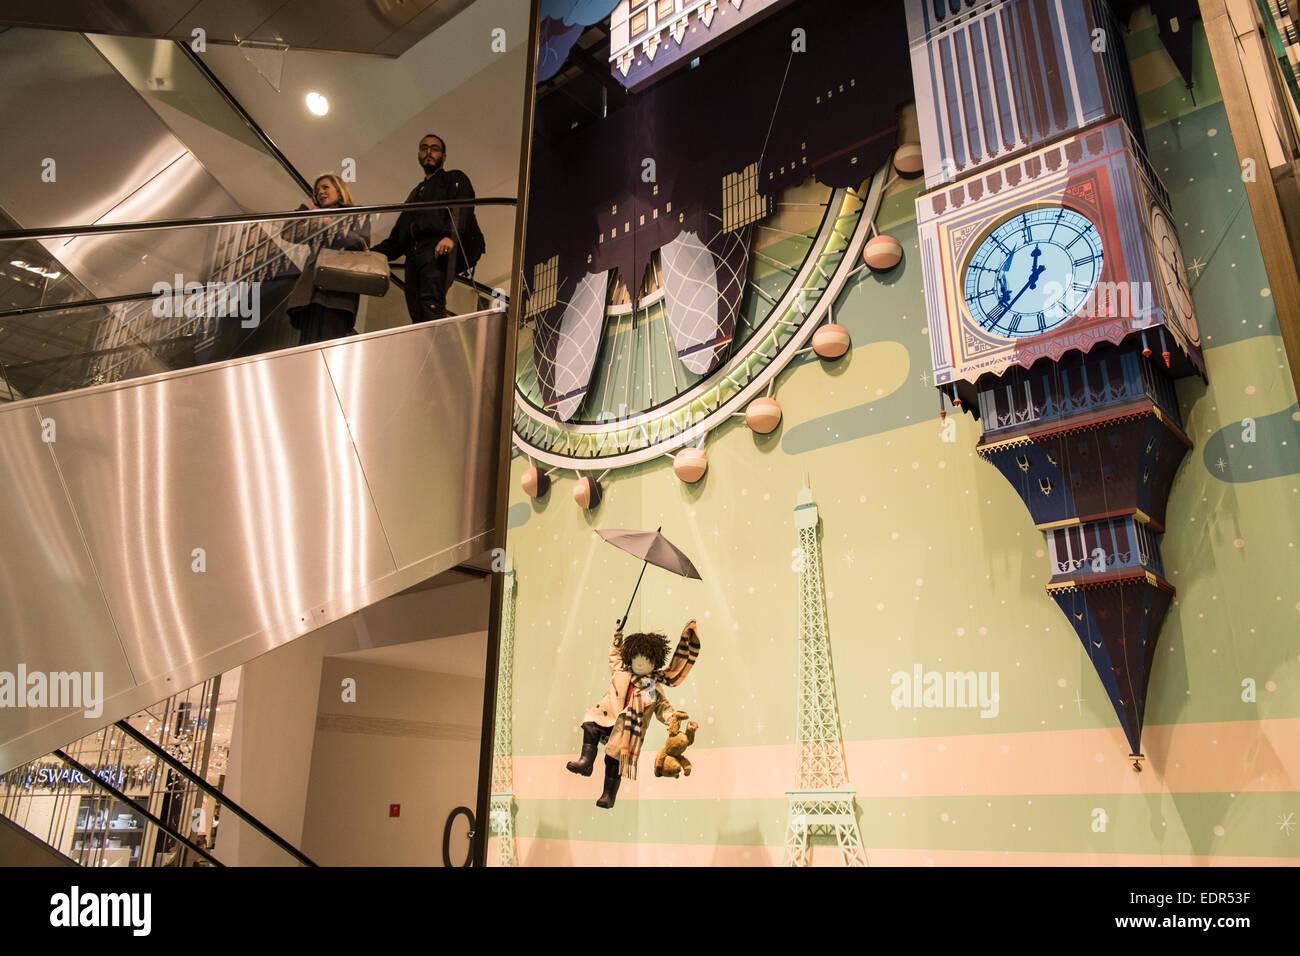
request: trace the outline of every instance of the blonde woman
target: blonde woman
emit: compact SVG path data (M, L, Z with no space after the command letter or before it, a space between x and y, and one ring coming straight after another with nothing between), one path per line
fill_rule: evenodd
M319 249L363 250L369 247L370 231L369 217L345 216L314 219L310 222L311 229L325 227L319 242L313 241L314 252L304 265L302 273L289 296L287 307L292 326L301 332L299 344L309 344L353 334L356 315L359 305L359 294L320 289L314 285L316 260ZM313 185L313 201L298 208L303 209L322 209L355 205L347 184L334 174L322 174Z

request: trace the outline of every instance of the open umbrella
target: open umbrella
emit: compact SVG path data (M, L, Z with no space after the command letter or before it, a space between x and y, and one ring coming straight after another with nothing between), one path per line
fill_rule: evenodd
M661 527L654 532L620 529L598 530L598 534L608 542L630 554L643 558L643 565L626 612L618 625L619 632L625 624L646 567L650 563L684 577L701 579L700 575L688 557L662 535Z

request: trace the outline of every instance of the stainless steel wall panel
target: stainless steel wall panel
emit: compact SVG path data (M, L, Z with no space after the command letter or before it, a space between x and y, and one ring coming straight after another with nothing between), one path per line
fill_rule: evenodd
M503 393L499 364L494 361L504 347L506 313L491 312L423 326L426 335L418 339L408 335L383 336L325 350L325 357L398 567L404 568L428 557L430 541L466 542L492 528L495 411ZM448 449L458 450L454 460L445 453Z
M434 575L491 546L494 484L493 430L503 393L505 314L483 313L115 384L0 407L0 478L8 492L0 501L0 670L103 670L105 707L97 723L67 712L0 707L0 770L10 768ZM55 444L41 442L41 420L53 419ZM203 548L204 570L196 571L195 548Z
M78 2L78 0L5 0L4 17L10 23L88 31L153 34L165 31L193 6L193 0L131 0L107 4Z
M243 211L91 42L74 33L14 29L0 34L0 117L23 134L8 136L0 153L0 205L16 223L29 228L77 224L228 215ZM190 230L50 239L41 242L52 256L98 297L138 293L181 272L187 281L204 281L215 230ZM51 75L51 64L57 64L57 78Z
M119 0L109 3L73 2L69 0L5 0L4 18L12 24L106 33L164 37L190 42L192 28L203 27L209 43L245 40L283 42L293 48L313 48L397 56L466 7L472 0L249 0ZM356 27L353 31L331 30L327 38L321 34L340 22ZM382 50L375 45L381 40L385 41Z
M74 275L99 296L137 293L151 290L156 282L174 283L174 275L181 274L185 282L206 282L219 230L210 227L126 233L114 233L44 240L43 245ZM139 222L152 219L197 218L237 214L241 211L230 196L186 148L177 141L178 156L96 220L96 224Z
M137 680L145 681L253 633L290 630L315 605L351 592L394 568L319 352L309 350L47 404L41 410L59 423L57 456ZM202 549L205 571L195 571L195 549Z
M20 664L30 672L71 671L103 673L103 694L118 693L134 684L128 663L58 474L51 446L42 440L41 413L30 406L0 417L0 551L0 669L16 675ZM76 711L0 706L0 742L20 735L67 714L87 734L99 726Z

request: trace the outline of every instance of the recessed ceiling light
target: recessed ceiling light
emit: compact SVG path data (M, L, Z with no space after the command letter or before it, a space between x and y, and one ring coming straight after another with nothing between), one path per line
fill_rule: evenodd
M313 91L307 94L305 102L308 108L315 115L322 116L328 113L329 105L327 98L318 92Z

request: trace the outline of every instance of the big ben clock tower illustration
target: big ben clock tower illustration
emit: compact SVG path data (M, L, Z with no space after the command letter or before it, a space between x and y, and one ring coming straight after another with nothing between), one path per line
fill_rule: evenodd
M1047 589L1078 636L1117 714L1138 771L1146 694L1161 625L1174 596L1159 555L1170 486L1191 441L1183 429L1173 379L1205 372L1199 334L1167 193L1146 157L1120 29L1104 0L907 0L910 47L925 166L925 189L917 200L917 218L935 383L944 401L978 419L983 431L976 450L1014 486L1044 537L1051 571Z

